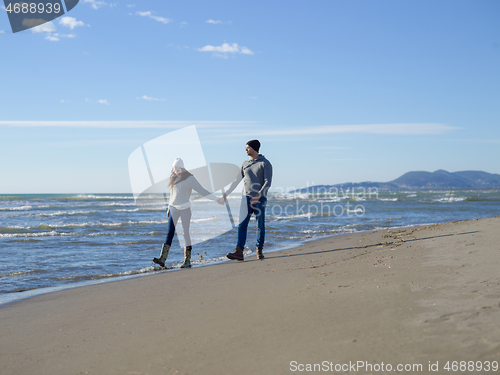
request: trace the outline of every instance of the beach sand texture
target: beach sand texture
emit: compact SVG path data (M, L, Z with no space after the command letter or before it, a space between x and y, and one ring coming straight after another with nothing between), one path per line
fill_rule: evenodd
M78 288L42 295L0 307L0 371L2 375L21 374L277 374L307 373L294 366L326 362L341 365L359 361L393 366L393 374L397 364L422 364L422 373L463 373L442 370L447 361L500 361L500 217L399 229L355 233L313 241L294 249L266 254L266 259L258 262L253 255L242 262L232 262ZM439 364L439 372L428 371L429 362ZM361 371L357 373L388 373L388 371ZM334 369L328 373L346 373Z

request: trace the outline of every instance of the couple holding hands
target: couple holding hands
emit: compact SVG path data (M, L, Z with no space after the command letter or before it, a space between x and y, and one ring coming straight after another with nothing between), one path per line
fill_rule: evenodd
M263 248L265 237L265 211L267 200L267 194L272 181L272 165L263 155L259 154L260 144L259 140L252 140L246 143L245 151L249 158L241 164L238 174L229 187L226 193L220 198L203 188L194 176L184 168L183 160L179 158L174 161L169 183L171 190L168 213L167 235L165 242L162 246L160 258L154 258L153 262L164 267L173 239L178 219L181 219L185 242L184 255L184 262L180 268L191 268L191 253L192 249L189 231L191 219L191 208L190 197L193 189L206 198L216 201L223 206L227 197L243 179L244 183L243 193L244 197L242 204L246 204L246 215L238 226L238 237L236 249L232 252L227 254L228 259L244 261L243 250L246 242L248 225L251 215L255 215L257 222L257 236L256 249L258 259L264 259Z

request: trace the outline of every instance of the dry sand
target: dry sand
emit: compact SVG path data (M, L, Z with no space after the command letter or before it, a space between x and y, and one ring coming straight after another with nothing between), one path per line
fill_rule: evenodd
M263 262L254 259L155 275L56 292L35 297L0 308L0 371L1 375L16 374L277 374L309 373L307 365L328 364L328 373L347 373L347 364L359 361L375 366L372 371L359 367L359 374L386 373L389 364L394 373L417 373L417 368L411 371L395 371L398 365L422 364L422 373L463 373L443 370L447 361L500 361L500 217L484 219L396 230L356 233L314 241L294 249L267 254ZM437 362L439 372L430 372L428 366ZM468 373L487 373L483 370Z

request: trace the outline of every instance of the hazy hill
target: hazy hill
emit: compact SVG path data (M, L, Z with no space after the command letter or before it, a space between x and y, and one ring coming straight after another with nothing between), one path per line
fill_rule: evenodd
M415 188L419 189L426 188L481 188L500 187L500 174L491 174L486 172L476 171L471 171L455 172L451 173L444 170L438 170L434 172L409 172L398 178L388 183L393 184L400 188Z
M444 170L438 170L434 172L418 171L409 172L392 181L386 182L373 182L347 183L332 185L318 185L295 190L298 192L326 192L337 189L360 188L375 188L387 190L403 188L412 189L425 189L478 188L500 188L500 174L492 174L481 171L474 171L448 172Z

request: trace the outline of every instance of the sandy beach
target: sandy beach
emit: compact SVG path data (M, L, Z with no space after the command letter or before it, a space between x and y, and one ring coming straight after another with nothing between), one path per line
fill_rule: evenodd
M263 262L250 257L243 262L232 262L180 271L164 273L50 293L0 307L0 360L1 374L281 374L320 372L329 373L496 373L485 369L500 360L500 273L500 217L483 219L409 228L356 233L311 241L297 248L267 254ZM474 361L474 371L460 371L460 361ZM445 365L453 366L453 360L457 365L457 371L446 371Z

